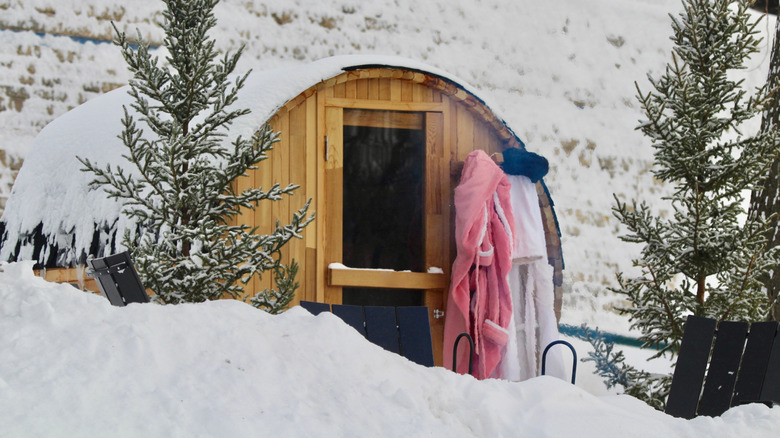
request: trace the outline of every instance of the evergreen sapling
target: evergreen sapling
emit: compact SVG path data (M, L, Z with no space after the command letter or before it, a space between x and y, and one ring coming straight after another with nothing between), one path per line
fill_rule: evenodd
M167 303L193 302L239 296L252 278L266 271L275 272L283 281L278 290L264 292L269 297L257 297L254 302L263 302L266 310L278 312L290 301L297 285L287 277L298 270L281 265L281 248L293 238L300 238L303 228L314 219L307 213L309 202L293 215L289 224L281 225L277 222L273 232L265 235L235 220L241 209L254 209L260 201L276 201L294 193L296 185L250 188L237 192L233 182L266 158L278 136L265 124L250 138L237 137L227 141L229 128L236 119L248 114L250 110L234 107L238 92L243 86L249 73L236 77L232 75L244 47L221 57L208 33L217 23L212 11L219 0L164 0L166 8L163 14L164 46L169 54L163 64L151 54L149 44L138 35L137 48L115 27L116 41L133 76L129 93L133 97L132 111L125 107L121 138L127 149L125 157L135 168L103 166L81 157L85 170L94 173L93 187L102 187L109 195L124 202L124 213L137 221L139 233L124 235L124 245L131 250L134 262L145 285L154 292L157 300Z
M765 86L748 95L741 80L733 79L734 71L744 69L746 58L759 51L758 23L748 12L749 0L683 0L683 12L677 17L671 16L674 47L671 61L660 78L649 77L653 90L645 93L637 86L639 102L646 118L637 128L651 140L655 150L653 175L672 189L672 194L664 199L672 212L670 217L658 216L646 202L623 202L616 197L613 213L627 231L622 240L643 245L640 257L633 262L640 272L637 276L618 275L618 287L611 290L626 297L631 305L620 310L628 314L632 329L640 330L644 346L658 349L653 359L663 356L675 357L679 348L687 315L691 314L723 320L756 321L766 319L771 304L762 289L759 277L778 264L778 251L768 250L765 234L770 219L753 215L744 217L744 191L754 189L777 154L777 137L774 131L747 136L741 130L744 122L759 116L769 101L771 94ZM605 343L592 342L597 349L591 359L601 364L599 370L612 374L611 381L624 386L628 392L659 408L663 407L671 380L668 375L656 376L637 371L620 360ZM609 371L608 362L618 363Z

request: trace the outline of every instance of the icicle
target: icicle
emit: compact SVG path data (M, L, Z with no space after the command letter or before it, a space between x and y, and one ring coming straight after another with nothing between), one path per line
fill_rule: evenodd
M81 265L75 267L77 278L77 282L80 290L84 291L85 289L85 281L84 277L85 271L85 266Z

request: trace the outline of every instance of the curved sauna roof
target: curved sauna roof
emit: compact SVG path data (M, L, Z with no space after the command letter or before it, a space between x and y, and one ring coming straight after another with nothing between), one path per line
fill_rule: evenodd
M127 85L89 101L53 121L40 132L18 175L0 223L0 260L32 259L47 267L70 266L82 263L88 254L99 256L115 251L117 237L135 228L135 224L121 214L121 205L101 191L88 188L93 175L81 171L82 166L76 157L85 157L94 162L132 168L122 156L125 148L118 136L122 129L123 106L129 107L132 102ZM478 96L473 87L445 72L422 63L400 57L355 55L328 58L305 65L251 73L239 95L236 106L251 109L251 114L240 118L232 125L227 142L239 135L247 137L283 108L294 106L321 89L373 74L388 78L401 78L436 90L465 106L502 140L502 147L521 147L522 143L514 132L486 101ZM553 209L548 195L542 201L542 208ZM559 254L558 228L556 223L553 227Z

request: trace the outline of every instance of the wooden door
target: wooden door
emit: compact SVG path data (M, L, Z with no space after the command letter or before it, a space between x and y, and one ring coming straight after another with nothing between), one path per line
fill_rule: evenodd
M444 149L442 112L393 111L325 106L325 198L323 251L327 273L325 300L332 303L399 306L424 305L429 307L436 356L440 359L440 339L443 327L442 311L449 270L449 161Z

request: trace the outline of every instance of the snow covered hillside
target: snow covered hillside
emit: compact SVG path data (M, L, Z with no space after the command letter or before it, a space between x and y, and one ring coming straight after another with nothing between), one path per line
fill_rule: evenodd
M619 242L617 223L611 215L612 196L658 200L664 192L648 172L653 155L647 140L634 130L640 116L634 83L647 90L646 73L660 71L667 61L671 46L668 14L679 11L679 0L561 0L546 3L530 0L419 1L413 0L377 0L369 2L350 0L224 0L217 8L219 42L226 50L246 43L246 53L238 70L293 66L332 55L364 53L403 56L433 65L469 82L498 106L495 110L518 130L528 149L548 157L552 170L546 178L560 220L565 263L563 322L578 325L581 321L624 332L624 319L603 312L615 299L605 289L614 282L615 270L627 270L637 248ZM161 35L157 22L163 2L142 0L0 0L0 168L31 153L32 140L43 126L72 107L126 82L128 77L118 49L101 41L111 39L110 20L132 35L136 30L157 44ZM763 82L768 58L762 54L745 73L749 85ZM13 173L4 168L0 173L0 209ZM766 21L761 29L773 29L773 22Z
M30 262L0 265L0 409L0 437L361 437L600 437L774 437L780 427L780 409L757 404L731 409L719 418L703 417L688 421L667 416L628 396L595 396L556 378L540 377L519 384L496 380L480 381L439 368L424 368L370 343L330 313L314 317L299 307L274 317L234 300L178 305L132 304L125 308L112 307L105 298L34 277Z

